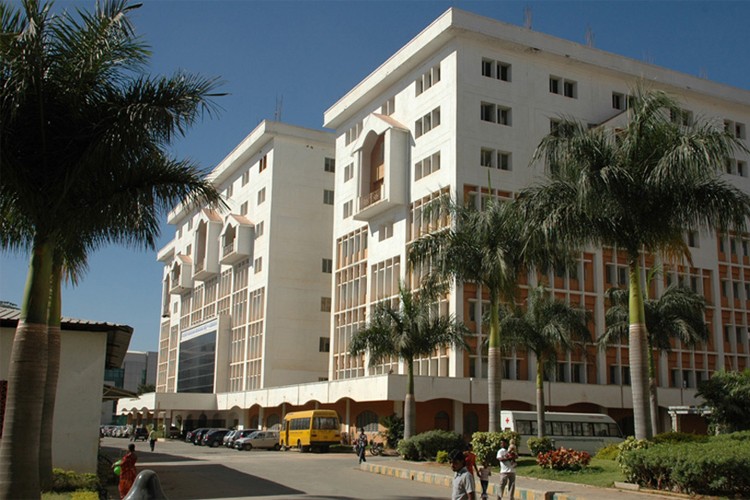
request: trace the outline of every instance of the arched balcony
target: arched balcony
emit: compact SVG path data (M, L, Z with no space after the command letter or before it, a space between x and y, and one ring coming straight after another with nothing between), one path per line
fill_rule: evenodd
M219 239L221 244L221 264L233 264L247 258L252 258L253 250L253 224L246 217L232 214L230 214L226 219L223 230L221 231Z

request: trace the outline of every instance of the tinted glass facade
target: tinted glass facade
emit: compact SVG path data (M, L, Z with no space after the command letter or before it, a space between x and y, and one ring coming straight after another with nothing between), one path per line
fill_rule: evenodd
M216 348L216 330L181 342L180 347L177 392L212 393L214 386L215 352Z

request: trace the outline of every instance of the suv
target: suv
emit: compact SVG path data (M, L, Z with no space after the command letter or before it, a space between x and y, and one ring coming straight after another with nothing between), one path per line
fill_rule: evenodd
M138 441L139 439L144 441L148 441L149 431L144 427L137 427L134 431L133 437L133 441Z
M217 447L223 444L223 439L226 434L231 431L228 429L210 429L205 435L202 440L201 444L202 446Z

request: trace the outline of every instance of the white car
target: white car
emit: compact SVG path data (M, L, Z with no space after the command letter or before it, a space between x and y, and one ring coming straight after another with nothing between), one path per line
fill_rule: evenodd
M234 442L234 447L238 450L242 450L249 451L255 448L259 448L279 450L280 448L278 431L256 431L246 437L238 439Z

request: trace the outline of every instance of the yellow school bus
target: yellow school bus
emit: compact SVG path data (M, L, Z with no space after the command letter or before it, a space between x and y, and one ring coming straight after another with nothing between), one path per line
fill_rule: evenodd
M340 420L336 411L320 409L286 413L280 432L280 446L285 450L295 447L302 452L306 452L313 448L325 452L331 444L340 444Z

